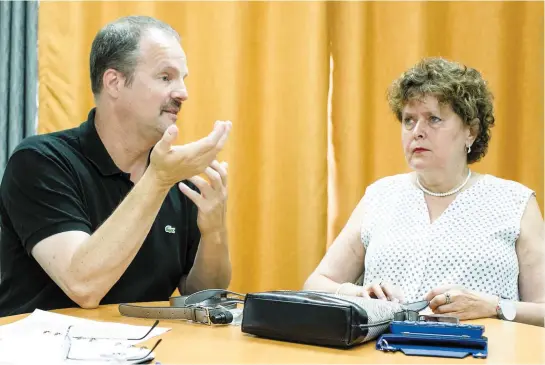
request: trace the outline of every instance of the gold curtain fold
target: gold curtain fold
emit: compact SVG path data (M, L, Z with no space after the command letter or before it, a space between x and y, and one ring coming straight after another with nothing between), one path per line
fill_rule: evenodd
M89 50L96 32L106 23L122 16L137 14L154 16L171 24L182 35L182 44L188 56L189 76L187 83L190 96L181 113L179 144L207 135L216 119L231 119L234 127L228 145L219 157L229 162L229 189L228 222L233 274L231 289L244 292L273 289L298 289L323 256L327 246L343 226L369 183L384 176L408 171L401 148L399 125L389 110L386 100L386 89L393 79L424 56L441 56L466 63L480 70L489 81L495 96L497 124L493 129L488 155L473 169L521 182L535 190L543 209L543 3L531 2L149 2L47 2L40 3L39 26L39 134L79 125L93 105L89 79ZM327 152L334 154L333 184L328 186ZM332 88L331 111L331 145L328 145L328 89ZM329 85L330 57L333 61L332 85ZM328 207L328 192L337 209Z

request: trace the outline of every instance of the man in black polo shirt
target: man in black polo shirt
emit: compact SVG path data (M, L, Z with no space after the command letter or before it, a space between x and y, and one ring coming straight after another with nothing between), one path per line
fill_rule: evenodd
M149 17L126 17L109 24L98 33L92 45L90 61L91 81L96 107L89 112L88 120L76 128L28 138L15 149L7 165L0 189L1 234L0 239L0 316L30 312L37 308L45 310L77 306L93 308L100 304L166 300L177 287L184 294L208 288L226 288L230 281L231 272L225 223L225 210L227 177L226 164L217 162L216 157L226 141L231 126L230 122L217 122L212 132L205 138L183 146L171 146L179 131L175 125L177 114L187 97L184 80L188 72L185 54L180 45L178 34L168 25ZM196 175L206 173L208 181Z

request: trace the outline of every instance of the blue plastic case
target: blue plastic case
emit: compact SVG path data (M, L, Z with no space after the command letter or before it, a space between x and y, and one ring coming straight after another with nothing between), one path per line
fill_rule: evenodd
M439 322L393 321L390 325L390 329L391 333L401 334L404 333L421 333L443 335L466 336L472 338L479 338L483 336L484 330L484 326L480 325L461 324L457 323Z
M376 349L389 352L401 351L407 355L433 356L442 357L463 358L470 354L476 358L486 358L488 353L487 338L483 335L485 326L454 323L440 322L410 321L393 321L390 325L390 333L381 335L377 341L376 345Z

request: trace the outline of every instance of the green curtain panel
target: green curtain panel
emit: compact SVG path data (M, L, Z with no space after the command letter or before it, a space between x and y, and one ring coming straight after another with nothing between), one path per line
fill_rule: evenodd
M38 81L37 66L38 1L0 1L0 178L3 173L10 155L15 147L20 143L23 138L36 133L37 125L37 85Z

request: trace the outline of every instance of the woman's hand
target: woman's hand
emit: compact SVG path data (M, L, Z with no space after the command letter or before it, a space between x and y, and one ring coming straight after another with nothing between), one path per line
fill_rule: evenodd
M374 298L382 300L386 300L396 302L403 302L404 298L402 290L398 287L384 281L379 283L374 283L363 286L355 285L357 284L347 283L341 284L337 292L339 294L350 296L355 296L367 298Z
M493 295L486 294L470 290L460 285L455 285L451 284L435 288L426 294L425 299L430 302L429 306L433 313L455 316L461 320L465 320L490 317L495 317L497 314L496 309L498 301L498 297Z

